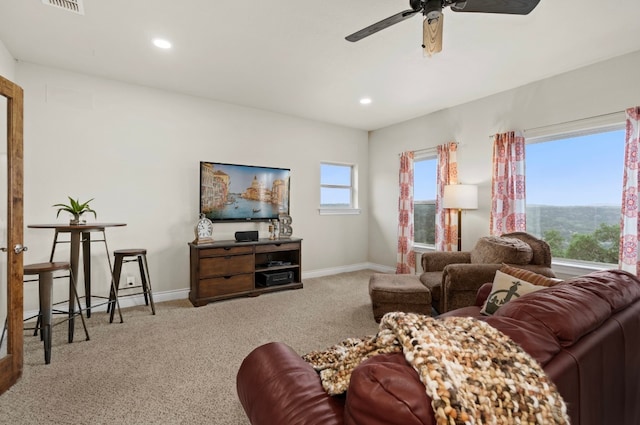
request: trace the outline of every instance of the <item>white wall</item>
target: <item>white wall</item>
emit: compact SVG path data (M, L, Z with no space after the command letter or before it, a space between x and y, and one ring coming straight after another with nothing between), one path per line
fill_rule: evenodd
M26 63L17 63L16 80L25 89L25 110L24 149L25 163L24 196L25 224L67 222L69 217L63 214L56 220L53 204L67 201L67 194L85 200L95 198L91 205L98 213L98 222L127 222L127 227L108 229L109 249L147 247L152 282L156 293L189 288L189 259L187 243L194 239L193 228L198 218L199 194L199 160L291 168L291 215L293 219L293 236L303 238L303 274L367 262L367 208L358 216L319 216L319 165L321 160L359 164L360 204L367 206L368 156L367 132L302 119L275 113L106 80ZM34 262L47 260L54 232L47 230L25 229L25 244L30 246L24 261ZM263 223L214 224L215 240L233 239L234 231L259 229L261 237L268 237L267 224ZM108 269L94 270L94 281L102 281L106 290ZM94 263L105 264L99 245L94 244ZM26 299L37 300L37 294L26 294Z
M640 69L640 52L636 52L518 88L371 132L369 137L370 203L369 232L369 262L393 267L396 259L398 154L403 151L423 149L452 141L460 143L458 155L459 182L479 185L479 210L463 212L463 250L471 249L478 238L489 233L492 140L489 136L495 133L519 129L523 130L616 112L640 104L640 86L637 82L638 69Z
M0 39L0 76L13 81L15 74L15 62L13 58L4 45Z

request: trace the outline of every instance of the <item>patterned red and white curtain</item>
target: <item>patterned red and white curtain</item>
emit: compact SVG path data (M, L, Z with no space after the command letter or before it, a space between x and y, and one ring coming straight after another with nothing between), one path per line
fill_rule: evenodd
M451 209L443 209L442 204L445 185L458 183L457 152L457 143L451 142L437 147L438 162L437 171L436 218L436 229L435 242L436 250L441 251L452 251L457 250L457 238L459 229L457 227L457 217L458 211Z
M416 264L415 253L413 249L414 241L414 205L413 196L414 152L403 152L400 156L399 185L399 200L398 209L399 213L398 228L398 238L397 255L396 274L415 274Z
M526 231L525 169L525 139L521 132L511 132L494 135L493 156L492 201L490 220L490 235L499 236L503 234L518 231Z
M640 264L639 251L638 247L640 238L638 211L639 165L640 131L640 107L626 109L626 127L625 150L622 207L619 268L632 273L637 274Z

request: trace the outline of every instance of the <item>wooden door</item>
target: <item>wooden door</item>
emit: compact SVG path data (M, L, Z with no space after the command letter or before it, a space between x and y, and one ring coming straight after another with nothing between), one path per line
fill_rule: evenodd
M0 348L0 394L7 390L21 377L23 366L23 239L23 91L19 86L0 76L0 150L0 247L2 251L0 255L0 327L6 322L6 332Z

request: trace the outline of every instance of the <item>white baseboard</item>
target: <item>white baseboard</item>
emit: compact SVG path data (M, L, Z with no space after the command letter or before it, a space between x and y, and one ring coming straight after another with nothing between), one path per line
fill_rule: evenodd
M302 276L303 280L309 278L313 278L332 275L342 273L368 269L383 273L391 273L396 272L394 268L377 264L371 263L360 263L351 265L315 270L304 272Z

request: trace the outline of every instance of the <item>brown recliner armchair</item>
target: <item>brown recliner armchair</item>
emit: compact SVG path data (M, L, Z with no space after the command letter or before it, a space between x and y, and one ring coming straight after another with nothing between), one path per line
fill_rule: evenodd
M427 252L422 254L422 262L423 272L420 276L421 282L430 289L433 307L440 313L445 312L474 304L477 291L485 283L493 281L496 271L501 267L503 263L529 270L550 277L556 277L551 267L551 253L549 245L544 241L524 232L505 233L500 237L481 237L472 251L452 252Z

